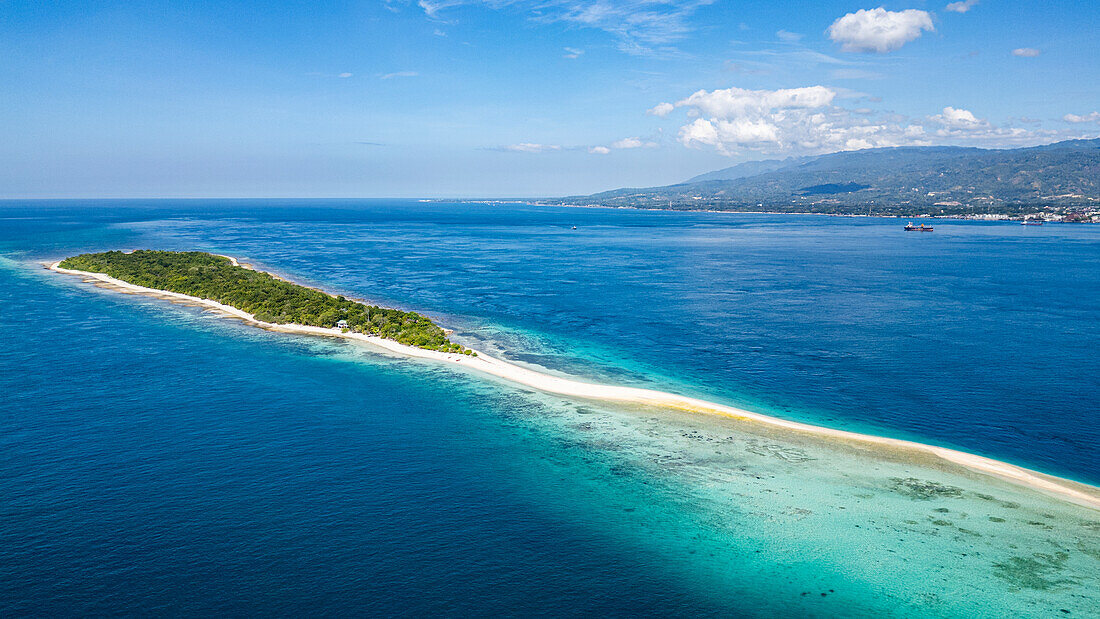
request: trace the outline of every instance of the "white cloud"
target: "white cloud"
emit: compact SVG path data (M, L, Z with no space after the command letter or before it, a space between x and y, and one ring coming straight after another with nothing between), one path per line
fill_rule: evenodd
M618 150L644 148L653 148L658 146L657 142L646 141L638 137L628 137L613 142L609 145L601 145L591 146L587 148L589 153L605 155L611 153L613 149Z
M750 90L733 88L710 91L701 90L675 103L664 103L654 108L666 115L679 108L687 108L687 122L679 129L679 142L691 148L712 148L722 154L733 156L751 153L774 154L812 154L856 149L940 143L976 144L988 146L1008 146L1032 144L1068 136L1068 132L1056 132L1007 126L996 126L966 109L948 106L935 115L913 119L901 115L880 113L864 106L849 110L837 103L844 100L867 101L873 99L864 95L850 97L843 90L821 86L774 90ZM1100 120L1100 113L1083 118Z
M505 152L526 153L567 152L586 151L592 154L606 155L616 150L644 148L653 148L659 146L656 142L644 140L638 137L628 137L613 142L607 145L578 146L580 145L566 146L561 145L525 142L500 146L488 149Z
M965 0L961 1L953 2L946 5L945 10L958 13L965 13L978 4L979 0Z
M429 17L436 18L439 11L459 3L446 1L440 2L433 2L426 0L418 0L417 4Z
M801 34L784 30L780 30L776 32L776 37L785 42L790 42L792 43L800 41L805 35Z
M646 54L668 50L669 45L688 36L694 29L689 23L690 17L701 7L710 4L716 0L418 0L418 4L429 18L440 19L447 10L457 6L477 5L496 10L510 10L528 14L532 21L547 23L561 22L576 26L601 30L610 34L617 40L619 49L630 54Z
M647 114L662 117L666 116L674 110L675 106L673 104L662 102L647 111Z
M832 41L842 44L842 51L851 52L872 52L884 53L895 50L920 37L923 31L934 31L931 15L926 11L911 9L894 12L880 7L875 9L862 9L837 19L827 30Z
M978 127L983 125L988 126L988 122L978 119L970 110L956 108L948 106L942 109L942 114L930 117L933 120L947 127L958 129L966 129Z
M773 110L818 108L829 104L837 94L834 90L821 86L773 90L750 90L733 87L726 89L710 91L701 90L674 104L674 107L692 107L698 110L702 115L723 118L765 113Z
M569 59L576 59L585 53L583 49L567 47L563 47L564 51L566 52L562 57Z
M338 78L349 78L353 76L353 74L349 72L344 72L337 75Z
M535 153L558 151L562 150L561 145L552 145L536 143L519 143L517 144L507 145L499 147L495 150L500 150L510 152Z
M1007 126L997 127L985 119L979 118L969 110L947 106L943 109L941 114L927 117L932 130L931 134L942 142L957 143L975 143L999 146L1017 146L1031 144L1056 138L1071 137L1056 132Z
M721 150L728 144L752 148L760 145L769 144L781 145L780 128L764 119L742 119L730 120L698 118L680 130L680 141L686 145L694 143L707 144L717 147Z
M1039 56L1042 52L1038 49L1034 48L1017 48L1012 51L1013 56L1030 58Z
M1094 111L1085 115L1067 114L1063 117L1064 121L1077 124L1082 123L1088 123L1093 122L1100 123L1100 112Z
M378 79L387 80L402 77L414 77L419 76L419 73L414 71L399 71L380 75Z
M657 146L656 142L642 140L638 137L628 137L616 141L611 144L610 147L616 149L652 148Z
M680 128L679 139L685 145L691 147L712 147L722 154L731 155L746 151L770 153L791 152L822 152L895 145L917 141L914 136L904 136L905 128L871 120L866 114L860 114L834 106L833 102L840 94L835 90L820 85L802 88L771 90L752 90L733 88L711 91L699 91L673 104L664 104L673 108L686 107L693 120Z

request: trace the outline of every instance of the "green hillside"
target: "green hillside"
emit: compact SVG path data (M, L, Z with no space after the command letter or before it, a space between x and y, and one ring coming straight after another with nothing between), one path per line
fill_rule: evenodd
M686 183L660 187L624 189L562 199L564 203L663 209L708 209L712 210L892 214L898 215L941 214L1003 214L1015 216L1045 208L1069 212L1092 212L1100 210L1100 139L1067 141L1039 147L998 150L955 147L905 147L862 150L749 165L744 164L702 175Z

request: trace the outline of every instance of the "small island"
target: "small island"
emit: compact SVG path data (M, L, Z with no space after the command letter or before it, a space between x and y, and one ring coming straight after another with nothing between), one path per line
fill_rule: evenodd
M235 259L202 252L139 251L84 254L46 265L53 271L86 277L127 292L176 299L212 307L272 331L343 338L364 342L399 354L451 363L523 386L558 395L717 415L744 423L768 425L773 431L797 433L876 450L881 456L890 459L931 456L949 467L956 466L1045 492L1093 509L1100 509L1100 491L1095 487L1045 474L986 457L933 445L824 427L771 416L705 400L650 389L585 382L479 353L449 341L444 330L420 314L368 305L297 284L239 264Z
M477 356L474 352L448 339L443 329L421 314L369 305L282 280L266 273L241 266L230 258L203 252L182 252L147 250L137 250L132 252L114 251L84 254L64 259L58 266L64 269L104 274L131 284L215 301L253 315L257 320L269 323L305 325L376 336L410 346L440 352Z

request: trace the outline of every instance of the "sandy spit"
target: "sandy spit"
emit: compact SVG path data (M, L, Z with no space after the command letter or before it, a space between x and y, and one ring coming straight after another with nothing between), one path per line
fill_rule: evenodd
M47 267L55 272L79 276L130 292L172 299L209 307L271 331L343 338L362 342L398 354L458 365L517 384L555 394L579 398L646 405L714 415L761 424L775 428L894 453L900 452L933 457L975 472L1031 488L1076 504L1100 510L1100 488L1052 476L997 460L960 451L916 442L839 430L787 420L708 401L655 390L591 383L541 372L478 352L477 357L421 349L375 336L307 325L270 323L258 320L251 314L215 301L167 291L138 286L100 273L64 269L56 262ZM239 264L236 259L226 256L234 264Z

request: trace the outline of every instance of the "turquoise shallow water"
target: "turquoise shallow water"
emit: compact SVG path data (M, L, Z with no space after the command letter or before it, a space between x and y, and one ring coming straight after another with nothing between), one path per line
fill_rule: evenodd
M896 234L897 221L386 203L160 203L9 203L0 208L0 371L0 510L0 611L5 614L380 613L572 614L613 613L830 616L1089 616L1100 606L1100 514L1002 484L701 417L572 401L519 389L453 369L381 355L352 345L270 334L187 307L106 291L43 271L34 261L113 247L197 248L234 254L325 288L428 312L457 329L457 337L516 359L607 381L672 389L808 421L954 446L1085 481L1098 479L1095 354L1100 231L1084 226L1017 227L944 221L932 238Z

